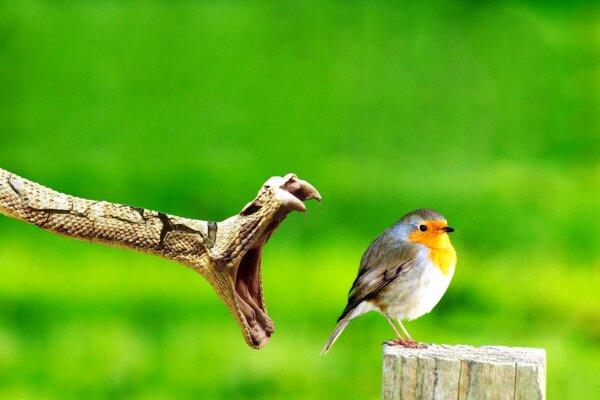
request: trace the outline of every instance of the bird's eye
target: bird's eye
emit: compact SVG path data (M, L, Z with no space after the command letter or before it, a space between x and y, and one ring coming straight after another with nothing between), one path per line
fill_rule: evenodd
M427 230L427 226L423 225L419 225L419 230L423 232L425 232Z

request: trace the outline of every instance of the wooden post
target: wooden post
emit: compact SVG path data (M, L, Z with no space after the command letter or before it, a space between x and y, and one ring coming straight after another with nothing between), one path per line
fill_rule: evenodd
M544 349L491 346L478 347L464 346L430 345L425 349L410 349L384 344L383 379L382 398L386 400L537 400L545 400L546 366L546 355Z

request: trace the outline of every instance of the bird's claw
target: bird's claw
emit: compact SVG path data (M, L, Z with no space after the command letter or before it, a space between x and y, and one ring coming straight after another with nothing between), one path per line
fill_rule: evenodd
M417 348L424 349L428 347L427 344L422 343L415 341L412 339L408 339L404 340L405 339L400 339L387 341L384 343L389 346L400 346L406 348Z

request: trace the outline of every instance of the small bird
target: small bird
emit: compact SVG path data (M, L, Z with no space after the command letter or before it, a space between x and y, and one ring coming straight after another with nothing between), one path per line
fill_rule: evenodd
M454 273L456 262L456 253L447 234L455 231L449 227L445 218L439 213L431 209L418 209L407 214L373 241L365 252L361 260L359 272L349 292L347 305L339 318L336 327L320 354L327 352L351 320L367 312L374 310L384 315L399 339L389 343L405 347L420 348L427 346L412 339L402 324L402 320L413 320L431 311L446 291ZM391 319L396 319L405 336L404 340Z

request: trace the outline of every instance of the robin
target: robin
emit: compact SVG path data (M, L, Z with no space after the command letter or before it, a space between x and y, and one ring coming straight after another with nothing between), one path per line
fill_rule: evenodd
M374 310L384 315L399 339L389 343L406 347L427 347L412 339L402 324L402 320L412 320L430 312L439 301L447 289L454 273L456 261L456 253L447 234L455 231L449 227L445 218L439 213L431 209L418 209L407 214L373 241L362 257L358 274L349 293L347 305L339 318L338 323L320 354L325 354L330 348L351 320L367 312ZM405 336L404 340L391 319L396 319Z

